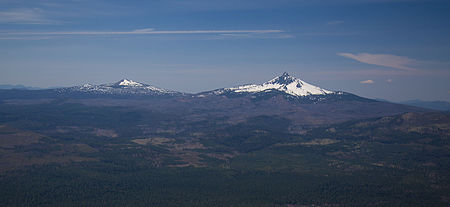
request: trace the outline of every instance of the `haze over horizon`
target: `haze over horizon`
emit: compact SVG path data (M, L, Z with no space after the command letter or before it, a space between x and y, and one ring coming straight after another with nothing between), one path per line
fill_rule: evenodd
M0 84L19 84L38 87L71 86L87 83L98 84L114 82L126 78L167 89L185 92L198 92L250 83L262 83L286 72L307 82L326 89L350 92L365 97L401 101L413 99L450 101L450 27L450 2L438 0L427 1L417 0L377 0L311 1L307 0L220 1L215 0L128 2L97 0L93 1L77 0L58 1L54 0L36 1L25 0L11 1L0 1Z

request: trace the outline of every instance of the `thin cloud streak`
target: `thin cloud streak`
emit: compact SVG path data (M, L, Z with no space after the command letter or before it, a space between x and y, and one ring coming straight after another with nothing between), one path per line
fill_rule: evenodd
M53 32L20 32L2 33L5 35L137 35L168 34L257 34L280 33L284 33L284 30L155 30L151 28L147 28L145 29L141 29L129 31L75 31Z
M4 11L0 11L0 23L21 24L51 24L56 23L56 22L45 17L43 10L42 10L38 8L23 8L21 9L15 9Z
M338 53L338 55L344 57L352 59L363 63L387 67L404 70L411 71L417 71L418 69L409 66L411 66L416 65L418 61L411 59L407 57L400 56L388 54L379 54L359 53L355 54L349 53Z
M220 39L221 37L232 38L244 38L263 39L281 39L294 38L295 36L289 34L277 33L231 33L223 34L223 33L217 38Z
M1 37L0 35L0 40L42 40L55 39L59 37L45 36L33 36L29 37L31 36L21 37Z

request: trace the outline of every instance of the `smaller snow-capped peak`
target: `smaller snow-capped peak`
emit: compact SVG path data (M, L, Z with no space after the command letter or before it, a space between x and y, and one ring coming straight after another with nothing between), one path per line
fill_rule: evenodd
M294 96L320 95L332 94L336 92L323 89L319 87L312 85L292 76L285 72L281 75L271 80L259 85L255 84L245 85L232 88L227 88L223 91L230 91L238 93L242 93L247 92L254 93L275 90L281 91Z
M136 82L129 79L123 79L119 81L114 83L97 85L89 84L83 84L83 85L66 88L59 89L59 92L63 93L68 91L71 92L79 92L93 94L97 94L120 95L178 95L183 93L160 88L147 84Z
M127 79L122 79L122 80L116 83L115 85L127 87L125 86L132 86L134 87L139 86L143 86L144 84L137 82Z

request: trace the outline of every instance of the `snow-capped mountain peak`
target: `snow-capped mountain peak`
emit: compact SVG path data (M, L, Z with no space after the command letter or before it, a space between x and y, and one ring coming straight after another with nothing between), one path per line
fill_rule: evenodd
M144 84L137 82L134 81L129 79L123 79L121 80L115 84L114 85L126 87L130 86L134 87L139 86L144 86Z
M221 92L250 93L268 92L274 90L281 91L293 96L321 95L334 94L335 92L323 89L319 87L312 85L292 76L285 72L280 76L277 77L262 84L254 84L244 85L236 87L230 88L226 88Z

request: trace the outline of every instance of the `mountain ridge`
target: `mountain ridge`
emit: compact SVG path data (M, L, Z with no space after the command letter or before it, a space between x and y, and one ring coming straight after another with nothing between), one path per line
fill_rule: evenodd
M446 101L426 101L415 99L417 100L411 100L399 102L398 103L406 105L414 106L424 108L436 110L441 111L449 111L450 109L450 102Z
M117 82L96 85L92 84L85 84L76 86L51 89L33 90L0 90L0 100L17 99L40 99L44 98L53 99L81 99L102 98L149 99L168 98L172 100L173 104L180 102L209 104L213 103L217 104L224 101L221 97L236 99L235 102L245 101L258 102L265 100L274 100L280 98L292 102L291 104L308 104L350 102L354 101L361 102L378 102L377 100L361 97L354 94L341 91L335 91L324 89L306 82L290 75L286 72L276 77L261 84L247 84L234 87L224 88L208 91L196 93L185 93L157 87L149 84L138 82L125 78ZM212 100L200 100L206 98ZM241 100L237 99L244 98Z
M157 87L149 84L138 82L125 78L117 82L102 84L85 84L76 86L51 89L47 89L31 91L22 91L19 93L14 91L3 90L1 95L8 97L18 98L29 97L34 97L42 95L48 98L57 97L73 98L104 97L121 97L134 98L169 97L200 98L216 96L237 97L247 96L257 98L253 100L265 99L280 95L287 99L307 103L314 103L330 101L352 100L367 101L371 100L353 94L340 91L333 91L321 88L289 75L286 71L283 74L261 84L249 84L232 87L218 89L196 93L186 93Z
M184 93L161 88L151 85L133 81L126 78L114 83L96 85L90 84L85 84L80 86L76 86L56 89L57 93L84 93L102 95L180 95Z

